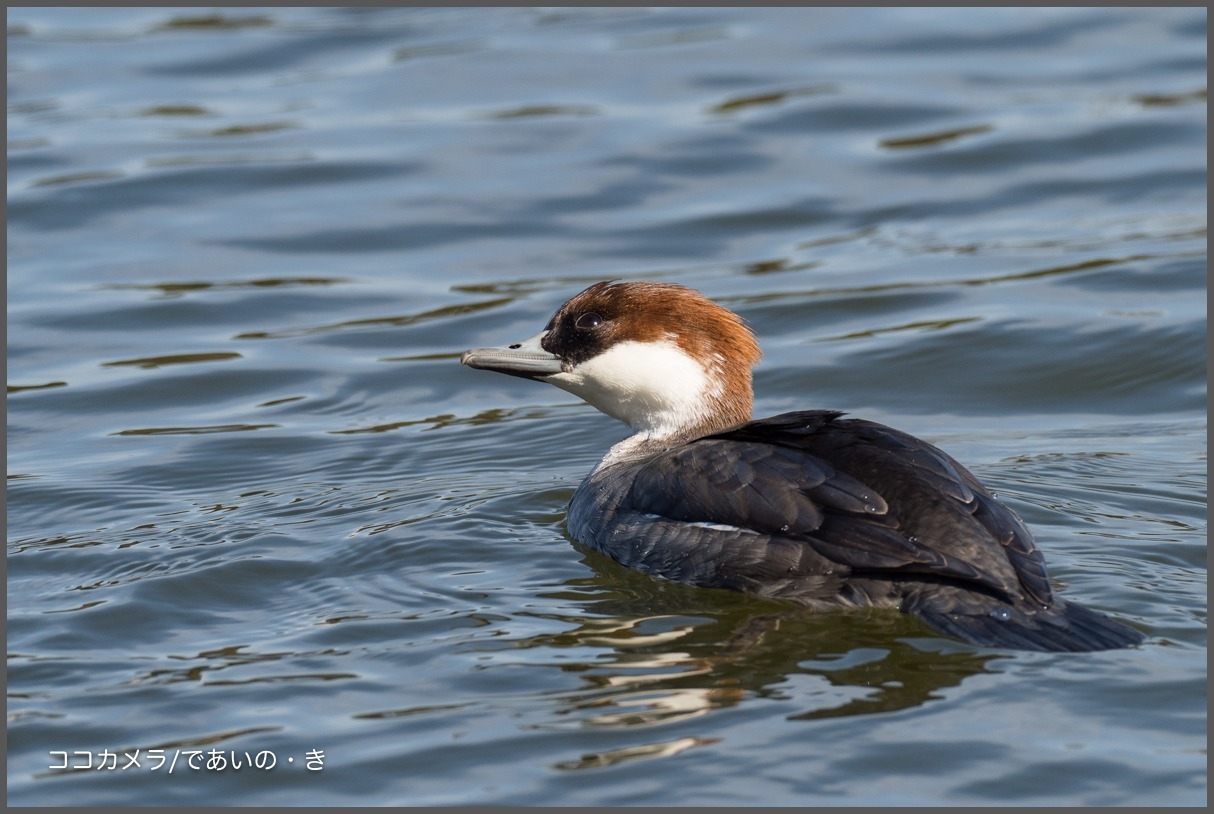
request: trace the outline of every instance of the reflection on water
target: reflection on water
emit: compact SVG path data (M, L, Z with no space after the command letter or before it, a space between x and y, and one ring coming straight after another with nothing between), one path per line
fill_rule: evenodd
M580 598L590 616L566 617L570 630L513 643L517 647L584 648L593 659L554 662L560 669L577 673L590 689L569 699L569 711L585 726L634 726L703 714L714 708L738 705L748 696L779 694L792 675L816 676L817 687L808 693L814 704L789 717L795 720L840 717L908 709L940 697L938 692L982 671L994 657L933 640L923 627L895 612L870 609L819 614L769 601L657 582L628 571L592 551L584 554L599 576L569 582L575 593L556 593L551 599ZM584 590L609 591L613 596L587 601Z

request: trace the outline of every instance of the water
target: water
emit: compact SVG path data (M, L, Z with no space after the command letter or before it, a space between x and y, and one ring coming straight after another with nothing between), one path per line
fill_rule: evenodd
M9 10L8 455L8 801L17 805L643 804L1204 805L1206 794L1206 14L1204 9L126 9ZM573 547L562 532L564 506L579 480L624 429L556 389L459 367L461 350L530 337L560 302L592 281L611 277L687 283L742 313L763 341L756 412L832 407L891 424L943 445L1026 517L1065 595L1121 618L1149 635L1140 649L1079 655L986 651L939 638L908 617L874 611L812 615L753 598L658 583Z

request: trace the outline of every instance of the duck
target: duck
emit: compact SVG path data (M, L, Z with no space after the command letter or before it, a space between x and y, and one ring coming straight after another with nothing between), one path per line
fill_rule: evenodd
M933 444L901 431L835 410L807 409L754 420L752 368L762 357L757 338L740 316L690 288L670 283L610 280L595 283L564 302L536 336L506 346L468 349L459 360L468 367L549 383L576 396L631 428L631 434L611 447L575 490L567 508L566 527L574 541L653 577L708 588L722 588L794 603L812 611L869 606L895 609L919 619L930 631L977 646L1031 651L1086 652L1132 647L1145 639L1138 630L1061 596L1052 586L1044 558L1026 524L960 463Z

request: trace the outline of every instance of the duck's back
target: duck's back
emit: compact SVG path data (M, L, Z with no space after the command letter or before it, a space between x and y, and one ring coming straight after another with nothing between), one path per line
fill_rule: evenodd
M622 563L676 581L787 598L814 607L869 604L900 607L937 630L977 644L1044 650L1093 650L1124 646L1142 640L1138 632L1056 596L1050 588L1044 560L1019 516L997 501L965 468L933 445L891 428L828 411L804 411L756 421L670 449L601 466L585 479L571 502L567 524L574 538Z

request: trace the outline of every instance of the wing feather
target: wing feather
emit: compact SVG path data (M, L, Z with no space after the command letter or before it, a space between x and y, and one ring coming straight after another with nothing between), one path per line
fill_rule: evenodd
M800 567L839 574L888 572L892 579L917 575L969 583L973 588L1009 599L1025 595L1040 605L1050 605L1052 597L1042 557L1020 519L996 501L966 469L929 443L872 422L840 419L840 412L806 411L764 419L658 454L639 468L621 507L676 522L730 526L813 549L814 555L789 567L796 545L787 549L777 570ZM755 556L753 569L761 568L762 557ZM753 539L744 538L737 545L755 545ZM989 545L993 536L1000 548Z

